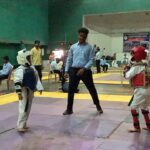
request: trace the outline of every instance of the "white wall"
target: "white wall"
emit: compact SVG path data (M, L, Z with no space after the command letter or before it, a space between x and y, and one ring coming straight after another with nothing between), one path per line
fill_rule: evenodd
M90 32L88 38L88 42L92 45L96 44L96 45L100 47L100 48L102 51L105 47L105 51L103 51L104 55L109 54L111 54L110 49L111 51L111 37L108 35L102 34L95 31L90 30Z
M111 37L111 51L114 53L118 53L119 52L120 53L121 52L122 54L123 50L123 34L115 34L111 35L110 39Z
M117 60L122 61L124 60L123 45L123 34L115 34L111 35L111 51L112 53L116 53L117 54L116 57Z

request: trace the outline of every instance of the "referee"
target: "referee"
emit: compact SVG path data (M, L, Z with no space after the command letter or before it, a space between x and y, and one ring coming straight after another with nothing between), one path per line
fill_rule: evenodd
M91 69L90 69L93 63L94 55L94 51L91 45L89 45L86 41L89 32L87 28L82 28L78 30L78 42L71 46L68 56L65 69L65 77L67 77L69 73L69 84L68 99L68 103L67 108L63 114L64 115L69 115L73 113L73 108L74 94L77 88L80 81L81 79L89 91L91 96L92 96L93 101L96 106L97 110L99 114L103 113L103 111L100 105L98 95L95 86L93 82L92 72Z

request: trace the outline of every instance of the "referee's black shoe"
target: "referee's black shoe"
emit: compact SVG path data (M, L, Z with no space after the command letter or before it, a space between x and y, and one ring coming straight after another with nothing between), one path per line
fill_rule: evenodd
M69 115L73 114L73 111L71 110L65 110L63 114L64 115Z

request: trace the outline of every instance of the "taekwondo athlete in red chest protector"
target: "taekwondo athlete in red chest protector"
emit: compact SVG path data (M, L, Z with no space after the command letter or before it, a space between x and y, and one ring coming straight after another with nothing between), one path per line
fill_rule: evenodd
M133 120L133 126L134 128L129 130L129 132L140 132L141 130L139 119L139 111L141 110L142 113L146 123L146 127L142 129L149 130L150 132L150 122L148 106L150 105L150 74L148 70L147 63L147 54L144 47L140 46L132 48L131 56L132 54L131 62L130 66L126 66L124 70L124 74L125 78L130 80L131 85L134 89L134 93L131 101L129 105L130 105L131 109L131 113Z

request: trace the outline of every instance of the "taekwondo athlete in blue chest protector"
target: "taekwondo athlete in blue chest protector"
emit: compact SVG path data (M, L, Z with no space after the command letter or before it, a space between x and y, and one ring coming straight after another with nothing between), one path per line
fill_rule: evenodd
M18 94L19 100L19 115L17 125L17 130L20 132L26 132L28 128L27 126L27 122L31 108L32 102L34 95L34 93L36 89L42 93L43 89L43 87L39 78L38 74L36 70L32 65L31 56L31 52L24 49L18 52L17 60L19 65L21 65L15 70L14 75L14 80L16 92Z

